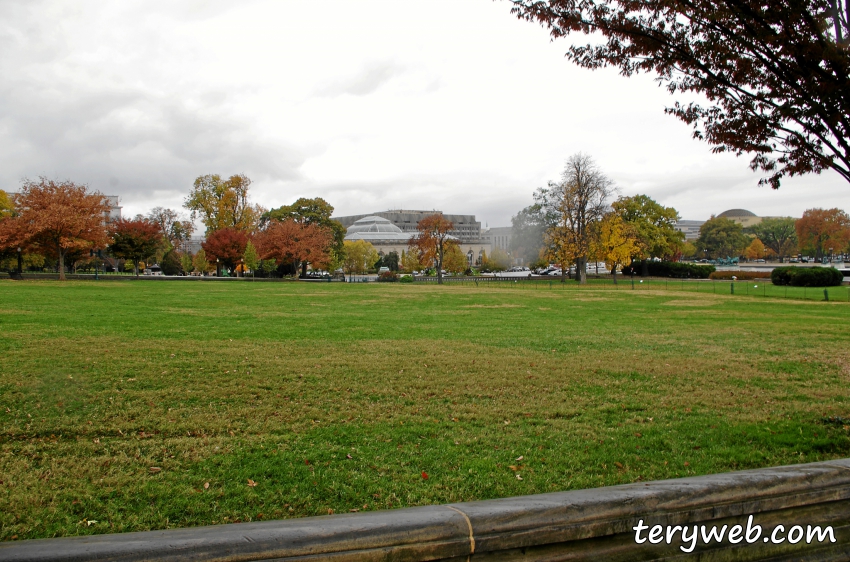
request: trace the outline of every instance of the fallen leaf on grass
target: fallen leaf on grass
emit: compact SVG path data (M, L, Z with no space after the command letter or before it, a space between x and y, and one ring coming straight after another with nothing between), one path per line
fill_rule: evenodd
M518 465L509 465L509 468L515 472L516 472L522 469L523 467L522 465L516 466Z
M423 471L421 474L422 478L426 480L429 479L429 475L425 472Z
M209 489L210 484L208 483L210 482L206 482L203 487L205 488L203 489Z
M624 465L619 462L615 462L614 465L621 469L624 468Z
M641 433L635 433L634 436L639 438L643 436L642 435Z
M521 476L519 475L521 474L516 474L516 478L519 480L523 480Z
M351 454L346 454L346 458L348 459L352 459L353 457L352 458Z
M150 467L149 470L152 473L157 473L161 471L162 469L159 467Z
M257 483L251 479L248 479L247 481L247 485L250 487L256 487Z
M518 457L514 460L518 461L522 461L524 457L524 455L523 457L522 455Z

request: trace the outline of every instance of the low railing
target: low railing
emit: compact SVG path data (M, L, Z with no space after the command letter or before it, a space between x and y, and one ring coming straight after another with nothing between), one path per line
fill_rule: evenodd
M142 561L369 560L591 560L600 561L671 560L699 554L699 560L850 560L850 458L842 460L590 489L475 502L351 514L158 531L0 543L0 560L11 562L105 560ZM723 540L715 540L722 529Z

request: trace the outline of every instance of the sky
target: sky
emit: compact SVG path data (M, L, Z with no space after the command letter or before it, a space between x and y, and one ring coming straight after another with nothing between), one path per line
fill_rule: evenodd
M712 154L710 146L693 139L690 127L663 112L676 101L648 75L624 78L611 69L587 71L566 61L567 40L552 41L544 28L515 18L504 0L240 0L100 1L2 0L0 14L0 188L15 192L24 178L70 179L107 195L119 195L125 217L159 206L180 210L196 176L245 174L252 179L251 200L271 209L303 197L322 197L334 206L336 216L403 208L473 214L486 226L507 226L518 211L531 203L534 190L558 178L569 155L588 153L624 195L644 194L679 211L681 218L703 220L732 208L744 208L762 216L801 216L805 208L849 208L850 186L835 172L785 179L779 191L757 186L760 175L748 169L749 158Z

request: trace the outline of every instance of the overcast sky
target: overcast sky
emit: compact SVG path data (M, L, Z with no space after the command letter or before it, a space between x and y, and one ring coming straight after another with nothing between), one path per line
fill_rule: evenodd
M674 100L648 76L625 79L610 71L583 71L565 60L566 41L552 42L544 29L511 16L508 2L485 0L184 0L1 1L0 14L0 188L15 191L23 177L69 179L120 197L127 217L159 205L180 209L195 177L206 173L246 174L253 180L252 199L268 208L290 203L299 197L324 197L342 215L401 208L472 214L490 226L509 226L511 215L532 202L533 191L558 177L567 156L580 151L590 154L626 195L644 193L679 210L683 219L703 219L731 208L746 208L760 215L800 215L808 207L849 207L850 186L834 172L786 180L779 191L757 186L759 175L748 170L749 158L711 154L709 146L691 139L691 128L662 112Z

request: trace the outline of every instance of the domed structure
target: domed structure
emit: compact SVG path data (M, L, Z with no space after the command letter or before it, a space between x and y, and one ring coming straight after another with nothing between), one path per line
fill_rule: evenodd
M757 215L747 210L743 209L730 209L718 215L718 217L728 218L733 219L731 218L753 217L757 217Z
M368 216L358 220L347 229L345 240L352 240L381 241L401 243L406 244L410 237L410 234L406 234L389 220L378 216Z

